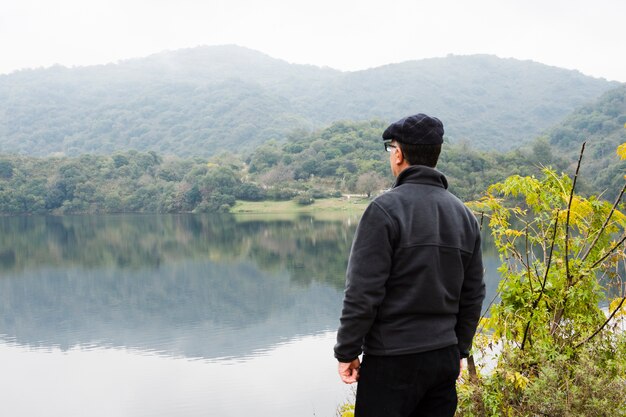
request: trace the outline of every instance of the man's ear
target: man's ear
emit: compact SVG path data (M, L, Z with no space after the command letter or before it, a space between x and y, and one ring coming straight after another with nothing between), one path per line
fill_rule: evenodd
M399 147L397 147L394 154L394 163L399 166L400 165L402 165L404 161L404 157L402 149Z

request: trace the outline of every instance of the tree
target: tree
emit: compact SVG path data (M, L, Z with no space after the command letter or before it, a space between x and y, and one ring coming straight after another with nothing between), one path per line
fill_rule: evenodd
M10 179L13 175L13 171L14 167L11 161L5 160L0 160L0 178L5 179Z
M384 187L385 183L384 178L375 172L370 171L362 174L358 177L356 185L357 191L366 194L369 199L371 194L380 190Z
M261 172L276 165L281 160L281 152L278 148L278 145L275 140L270 140L265 144L256 149L250 161L250 166L249 168L250 172Z
M490 228L502 260L498 303L494 298L488 317L483 317L475 343L476 360L470 356L469 378L460 388L460 415L517 416L609 416L626 414L626 335L621 327L622 318L626 313L623 264L626 260L626 216L619 210L626 183L613 204L593 196L586 198L576 194L575 190L584 149L583 145L574 179L546 168L541 178L513 176L491 186L486 196L475 206L488 215ZM622 158L626 158L626 144L617 151ZM602 310L603 303L609 308L606 314Z
M540 137L533 142L532 147L533 158L536 163L543 165L547 165L551 164L553 159L552 150L550 146L548 138L544 137Z
M56 182L53 186L48 189L45 198L45 208L51 210L61 207L63 203L66 199L66 191L65 186L63 182Z
M278 164L278 165L272 168L263 174L258 177L259 182L266 187L278 186L290 181L294 180L294 170L292 167L288 167L282 164Z
M247 201L262 201L265 197L265 192L260 188L256 185L251 183L243 183L234 188L234 194L236 198Z
M194 184L191 188L184 193L184 202L185 206L191 209L195 208L198 203L202 200L202 195L197 184Z

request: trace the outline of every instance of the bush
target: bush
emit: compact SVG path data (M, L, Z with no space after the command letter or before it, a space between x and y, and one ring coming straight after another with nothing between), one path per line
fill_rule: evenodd
M327 198L329 195L330 194L322 190L314 188L310 190L310 194L313 198L318 199Z
M268 190L266 194L267 198L271 200L278 201L285 201L293 199L297 194L296 190L285 188L273 188Z
M236 198L241 200L248 201L259 201L263 200L266 196L265 191L256 185L251 183L244 183L237 186L233 191Z
M228 212L231 207L235 205L236 201L235 197L231 195L218 193L213 193L204 201L197 205L193 211L195 213L220 212Z
M300 205L304 206L314 204L315 200L310 193L304 193L300 195L295 200L298 205Z
M587 198L575 194L578 171L573 179L544 168L542 178L513 176L490 187L487 195L475 208L487 213L494 241L501 255L502 265L499 270L502 276L498 291L500 300L490 308L490 317L481 318L482 333L476 336L474 346L478 367L470 367L459 389L459 416L626 416L626 334L623 330L626 305L622 274L626 255L626 216L619 211L619 197L613 205L594 196ZM600 308L601 302L608 306L608 315ZM619 154L626 160L626 149L620 148ZM626 183L619 196L626 190Z

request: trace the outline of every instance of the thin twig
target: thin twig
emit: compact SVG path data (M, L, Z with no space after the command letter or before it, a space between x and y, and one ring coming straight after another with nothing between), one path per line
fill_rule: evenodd
M618 274L617 278L618 276L619 283L616 285L619 287L621 295L620 296L622 300L619 306L617 307L616 311L623 305L625 294L626 289L623 284L620 276ZM576 348L578 347L590 339L602 330L602 327L606 326L606 324L610 321L610 317L602 326L601 328L596 331L593 335L583 342L582 342L575 347ZM600 282L605 275L606 275L606 270L601 277L599 278ZM611 315L611 317L613 317L615 313L614 311ZM616 269L618 266L620 265L616 265Z
M626 300L626 298L622 297L620 302L616 309L615 309L601 326L591 335L586 339L575 346L574 349L576 349L583 345L585 343L589 341L599 333L610 321L618 311L619 311Z
M566 271L567 285L563 305L560 309L556 311L554 320L550 333L554 334L561 319L564 316L566 307L568 302L567 294L567 290L573 286L573 278L570 273L569 264L569 230L571 207L581 163L585 148L586 142L583 142L580 153L570 193L566 216L565 235L565 247L564 258Z
M484 312L481 316L479 322L483 320L482 319L486 317L486 315L489 311L492 305L497 298L501 293L501 291L497 291L496 293L488 305ZM484 325L481 325L479 329L478 328L477 333L481 333L481 332L484 327Z
M587 258L599 239L602 234L606 228L608 224L620 201L626 190L626 182L620 192L620 193L616 199L612 207L610 212L601 228L599 230L594 240L591 244L587 249L585 253L581 259L583 263Z
M532 284L531 275L530 263L529 258L528 237L528 225L526 225L525 230L525 245L526 265L528 278L529 286L532 294L534 291Z
M531 315L525 329L521 347L523 351L525 343L527 339L529 329L536 309L543 295L547 281L548 275L550 269L553 251L556 240L557 229L558 225L558 209L555 218L554 228L553 233L552 240L547 263L544 277L540 292L538 297L534 303L531 311Z
M592 265L590 269L594 268L601 263L617 249L620 245L626 241L626 235L624 235L624 237L615 245L601 258Z
M518 250L513 247L512 248L510 252L513 256L513 258L516 258L523 267L524 268L527 270L529 269L529 265L524 259L522 255ZM511 243L511 242L507 240L507 242Z
M569 200L567 208L566 223L565 228L565 259L566 275L568 283L568 286L571 286L571 278L569 268L569 227L571 207L572 203L577 180L581 163L585 148L586 142L583 142L580 153L570 193Z

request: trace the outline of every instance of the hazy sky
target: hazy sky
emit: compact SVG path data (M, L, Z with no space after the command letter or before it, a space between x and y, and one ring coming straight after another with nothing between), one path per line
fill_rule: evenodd
M396 62L455 54L483 53L532 60L569 69L576 69L588 75L626 82L626 1L622 0L361 0L7 0L0 0L0 73L8 73L17 69L47 66L57 63L67 66L101 64L163 51L205 45L235 44L248 47L290 62L311 64L345 70L357 70Z

